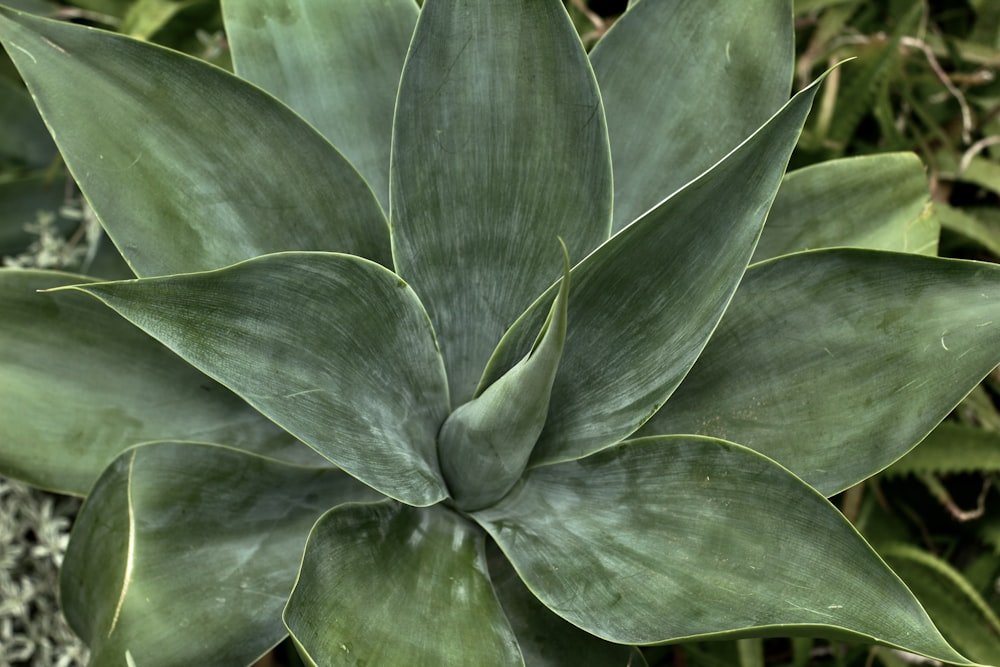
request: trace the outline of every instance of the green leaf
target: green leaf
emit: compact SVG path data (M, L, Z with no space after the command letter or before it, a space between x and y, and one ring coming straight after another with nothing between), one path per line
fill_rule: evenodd
M490 576L498 598L515 634L527 667L578 667L583 664L589 667L639 667L640 663L633 656L633 648L605 641L567 622L545 607L528 589L495 544L491 542L487 548L487 554Z
M570 267L568 255L564 255L564 273L556 299L530 353L474 399L453 411L441 427L438 437L438 449L443 475L456 506L464 510L478 509L493 503L507 493L522 475L545 422L552 386L563 350L567 327L567 303Z
M252 2L225 0L222 6L236 73L282 99L330 140L361 173L377 195L384 210L388 211L389 159L393 112L402 68L419 11L414 0L327 2L264 0Z
M556 614L609 641L645 644L699 638L733 638L742 636L809 634L883 643L958 664L970 665L942 639L914 597L836 509L811 488L762 455L732 443L693 436L668 436L627 442L580 460L531 469L520 486L494 507L473 515L497 542L531 590Z
M320 519L310 534L298 579L284 614L285 622L305 658L313 665L405 665L415 667L439 667L443 665L523 665L516 639L497 600L487 572L483 533L467 520L443 507L410 508L388 500L382 503L345 505L331 510Z
M784 254L817 248L847 246L936 255L939 227L929 208L929 191L922 161L913 153L890 153L828 161L786 174L772 207L752 261L757 262Z
M791 0L757 3L716 0L709 2L638 3L619 19L590 53L605 105L614 167L614 230L620 230L717 162L766 121L789 97L794 59Z
M825 494L832 495L886 467L923 438L1000 360L1000 266L868 250L834 249L785 256L753 266L748 271L721 325L682 385L640 433L698 433L740 442L777 460Z
M73 175L129 264L141 276L212 269L257 255L282 250L324 250L350 252L389 264L388 228L375 197L355 170L322 136L275 99L226 72L189 57L123 36L1 9L0 39L25 79Z
M292 588L310 527L327 508L343 502L372 500L377 494L338 470L293 466L222 447L181 443L155 443L123 453L101 477L77 518L61 574L61 600L67 620L92 649L92 665L172 665L249 664L286 636L280 614Z
M817 88L816 83L792 99L782 111L718 165L607 242L573 269L569 301L570 318L565 349L553 389L548 418L532 458L532 464L577 458L618 441L635 431L666 399L694 363L722 315L743 274L766 215ZM531 345L552 295L544 295L512 328L498 348L490 370L496 375L521 357Z
M964 576L945 561L927 552L907 544L896 543L880 549L880 553L920 599L937 625L952 644L973 658L986 664L1000 665L1000 619L991 607L975 590Z
M0 311L3 315L0 339L0 419L5 435L0 441L0 473L50 490L85 495L104 468L123 450L136 443L167 438L218 442L297 461L312 460L313 452L282 432L232 393L193 368L97 302L66 293L37 294L36 290L92 280L83 276L38 270L0 270Z
M561 257L556 238L564 238L571 256L580 258L609 236L611 211L611 166L600 94L577 34L559 0L512 0L486 3L475 0L426 0L403 71L394 125L391 186L393 255L398 273L414 284L428 310L438 334L455 404L469 401L493 349L505 331L539 293L556 281Z
M76 288L97 297L198 368L220 381L280 426L353 475L387 495L415 505L433 504L447 496L437 468L436 434L448 411L446 379L429 321L415 294L398 276L379 265L351 255L289 252L267 255L211 272L80 286Z

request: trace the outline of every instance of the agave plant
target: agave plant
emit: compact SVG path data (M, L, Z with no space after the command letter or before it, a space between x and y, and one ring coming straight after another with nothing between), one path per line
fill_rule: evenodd
M26 82L76 181L137 279L113 281L25 269L0 272L3 303L0 462L5 473L51 489L87 496L61 573L64 613L100 665L247 664L290 635L307 663L322 665L621 665L640 656L630 646L709 638L804 634L886 644L958 665L973 665L948 645L913 596L826 498L881 470L917 443L1000 359L1000 268L903 252L934 247L918 161L901 155L821 165L782 178L818 84L789 97L793 51L790 2L636 2L588 55L558 0L339 0L225 0L223 8L236 74L123 36L0 9L0 38ZM826 199L828 227L808 224L830 186L847 194Z

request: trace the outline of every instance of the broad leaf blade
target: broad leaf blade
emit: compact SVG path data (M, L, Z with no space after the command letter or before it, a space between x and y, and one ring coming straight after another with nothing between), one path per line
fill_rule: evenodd
M523 665L516 640L496 598L487 572L483 532L465 519L443 507L412 508L388 501L382 503L346 505L333 509L319 520L309 537L298 580L283 616L295 642L313 665L409 665L415 667L438 667L444 665Z
M721 324L689 375L659 413L643 429L641 434L698 433L740 442L776 460L829 496L883 469L922 439L1000 360L1000 266L867 250L833 249L786 256L750 268Z
M91 281L84 276L33 270L0 270L0 379L0 421L4 426L4 437L0 442L0 472L47 489L81 495L86 494L106 466L127 447L140 442L169 438L218 442L293 460L311 460L313 452L280 430L232 393L176 357L173 353L95 301L64 293L38 294L36 290Z
M489 505L507 493L521 477L545 423L553 381L557 372L566 336L570 259L565 255L563 277L557 297L530 353L472 400L453 411L444 422L437 437L442 472L456 506L464 510L478 509Z
M321 250L349 252L389 264L388 229L376 198L351 165L317 132L278 101L249 84L204 62L143 42L110 33L42 19L5 9L0 10L0 39L24 77L71 170L113 240L139 276L211 269L265 253L286 250Z
M556 0L514 0L486 3L473 0L428 0L424 5L405 66L395 115L391 186L393 250L397 271L414 285L426 305L439 337L455 404L470 400L492 351L505 330L538 294L558 279L561 254L557 238L564 238L571 257L581 257L609 236L611 209L611 170L605 123L599 93L584 50L561 3Z
M589 667L636 667L646 663L631 662L634 648L608 642L586 632L562 619L543 605L524 584L500 550L491 542L487 548L489 572L498 598L515 634L527 667L578 667L583 664Z
M497 542L529 587L548 607L571 622L611 641L646 644L687 639L798 633L875 641L962 665L970 665L943 640L914 597L836 509L812 489L768 459L738 445L693 435L630 441L580 460L531 469L520 487L493 508L473 514Z
M534 464L580 457L618 441L635 431L666 399L694 363L725 310L743 274L766 215L817 88L817 83L792 99L785 108L719 164L608 241L574 268L571 274L568 336L552 394L548 419L532 458ZM514 363L528 348L552 297L549 293L513 326L499 346L488 370L495 376Z
M225 0L222 5L235 72L284 101L330 140L361 173L377 195L384 210L388 211L389 159L393 112L402 67L419 11L414 0L396 0L373 2L322 2L271 0Z
M828 161L789 173L783 180L754 255L752 263L798 251L837 246L846 246L935 255L940 228L930 210L930 195L922 162L916 155L909 153L892 153Z
M272 420L354 476L390 496L415 505L433 504L446 496L437 465L435 436L448 410L447 386L430 323L414 292L395 274L376 264L354 256L325 253L280 253L264 256L213 272L78 286L80 290L96 296L193 365L230 388Z
M126 451L103 473L76 522L61 575L61 601L68 621L92 649L92 664L162 665L250 664L286 635L280 613L293 586L303 547L312 524L327 508L344 502L373 500L377 494L340 471L293 466L222 447L181 443L158 443Z
M713 0L709 2L663 2L639 3L622 16L595 47L590 56L604 99L614 166L614 230L621 229L717 162L767 120L789 97L794 58L791 1L783 0L760 3Z

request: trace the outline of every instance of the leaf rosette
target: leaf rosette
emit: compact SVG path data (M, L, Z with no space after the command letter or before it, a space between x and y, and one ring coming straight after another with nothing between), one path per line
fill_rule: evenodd
M712 638L804 634L880 643L958 665L973 665L951 648L907 589L827 499L902 457L1000 360L1000 271L995 266L903 253L933 249L936 229L920 216L927 196L917 160L898 155L822 165L784 176L819 83L788 97L793 53L790 2L635 3L588 55L556 0L337 2L223 2L236 75L145 42L0 9L0 40L19 69L78 184L137 279L118 281L15 270L0 273L5 308L2 469L38 485L88 496L67 555L61 583L66 616L93 650L93 664L248 664L289 634L310 664L447 665L625 665L639 645Z

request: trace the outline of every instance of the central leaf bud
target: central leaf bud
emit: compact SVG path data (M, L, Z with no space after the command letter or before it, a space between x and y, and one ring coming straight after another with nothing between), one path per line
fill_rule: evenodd
M523 473L546 420L551 392L566 336L569 281L569 259L563 244L564 269L559 291L546 320L529 353L477 396L454 411L444 422L438 436L438 451L442 472L457 509L468 511L479 510L494 504L514 486Z

